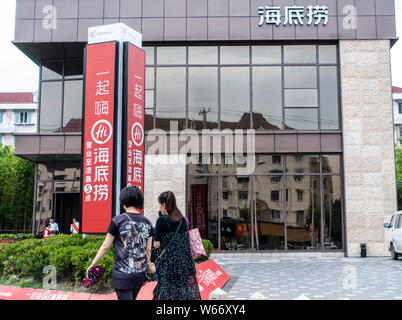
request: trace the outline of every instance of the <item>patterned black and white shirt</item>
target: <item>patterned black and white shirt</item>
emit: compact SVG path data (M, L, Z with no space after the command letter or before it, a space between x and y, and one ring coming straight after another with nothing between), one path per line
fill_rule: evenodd
M113 218L107 232L111 234L115 237L114 244L114 248L113 287L116 289L121 289L126 290L136 288L144 282L147 268L146 257L146 253L145 249L148 238L153 236L153 230L151 222L147 218L140 214L126 213ZM130 220L126 215L130 216Z

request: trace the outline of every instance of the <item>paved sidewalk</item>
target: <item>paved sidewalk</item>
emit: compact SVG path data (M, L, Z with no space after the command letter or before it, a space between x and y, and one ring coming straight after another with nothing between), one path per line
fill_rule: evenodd
M216 255L212 258L233 278L222 288L228 293L230 299L240 300L247 299L252 294L259 290L268 300L290 300L294 299L331 300L357 299L362 300L402 300L402 260L393 261L390 257L368 258L322 257L254 257L250 256L236 257L220 257Z

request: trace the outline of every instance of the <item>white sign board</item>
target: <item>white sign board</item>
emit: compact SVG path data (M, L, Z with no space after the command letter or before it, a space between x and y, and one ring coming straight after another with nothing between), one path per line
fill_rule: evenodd
M98 43L112 41L124 42L126 41L130 42L136 46L142 48L142 34L134 30L123 23L112 24L92 27L88 27L88 44Z

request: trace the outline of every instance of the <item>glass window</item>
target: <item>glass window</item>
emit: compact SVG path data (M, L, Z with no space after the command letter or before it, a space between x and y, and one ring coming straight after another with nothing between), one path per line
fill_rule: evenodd
M65 165L61 165L56 163L54 174L54 180L80 180L80 173L81 171L79 167L66 167Z
M145 95L145 108L150 109L150 108L154 108L154 97L155 91L153 90L146 90Z
M307 88L305 89L313 88L317 88L317 68L313 66L293 66L289 67L285 67L284 72L285 88Z
M41 91L40 121L40 132L60 132L62 101L62 82L42 82ZM82 99L82 96L79 97Z
M288 250L308 250L321 249L321 219L320 196L320 176L303 176L303 179L296 179L292 176L288 176L286 182L286 186L288 190L287 215L287 230ZM300 201L298 195L302 191L304 200ZM303 216L301 216L301 212L303 212Z
M220 63L223 64L248 64L250 63L249 58L249 47L247 46L222 46L221 48L220 55L221 53L220 59Z
M63 64L60 60L59 62L44 62L42 66L42 80L60 80L62 79L63 71Z
M188 110L189 124L189 128L198 130L205 129L212 129L218 127L218 69L215 67L190 67L188 71L189 79L188 96L189 94Z
M310 63L315 64L316 62L316 46L314 45L285 45L284 48L284 64L288 63L292 64L299 63Z
M180 64L186 64L186 47L158 47L157 50L157 62L159 65Z
M253 128L259 130L263 130L282 129L282 74L281 67L253 67L252 71L253 75Z
M154 76L154 70L156 70L152 67L146 67L146 75L145 79L146 81L145 85L146 89L154 89L155 85Z
M179 121L179 130L185 128L186 110L186 69L179 67L167 67L163 68L158 68L157 73L157 83L156 112L157 116L156 123L157 128L168 130L170 129L170 120L175 120Z
M155 64L154 57L155 47L143 47L143 48L145 52L145 56L147 66L148 65L153 65Z
M52 181L48 182L39 182L36 184L37 190L35 210L35 234L41 234L45 228L45 223L48 222L50 217L52 217L52 199L53 195L52 190Z
M278 174L282 174L283 170L283 165L281 160L282 156L274 156L270 155L260 154L261 155L256 155L256 160L255 173L258 174L272 174L272 177Z
M237 154L236 155L230 154L223 154L222 157L222 165L221 167L222 173L227 174L231 174L235 175L238 174L237 169L246 168L248 159L247 155L243 155ZM250 161L252 161L252 158L250 158Z
M67 181L65 182L55 182L54 185L54 192L57 193L73 193L80 192L80 185L79 181Z
M189 64L218 64L218 48L214 46L190 46L189 49Z
M195 155L189 156L187 157L188 171L189 174L213 174L218 173L218 165L220 164L221 158L220 160L220 155L203 155L199 154L201 155Z
M188 185L187 190L188 194L187 199L187 214L191 228L198 228L202 238L210 240L213 244L214 248L218 248L219 241L218 236L218 213L219 207L218 180L218 176L188 176ZM233 233L236 231L233 229L228 233Z
M286 89L285 92L285 107L317 107L318 105L318 90L314 89Z
M340 173L340 165L341 167L340 160L340 156L338 155L323 155L322 158L322 172L325 173Z
M287 130L318 130L318 113L317 109L309 109L305 108L301 109L295 108L297 109L285 109L285 125Z
M286 172L291 173L319 173L320 171L320 157L317 155L290 155L286 156L286 168L287 166Z
M399 114L402 114L402 102L398 102L398 108Z
M251 237L251 214L250 201L248 200L248 196L250 189L250 181L249 177L242 177L228 176L227 179L226 186L222 185L222 192L228 192L234 195L225 199L221 198L221 249L226 250L230 249L239 250L244 250L252 248ZM222 215L225 210L226 216Z
M323 188L324 202L323 204L324 208L325 217L324 232L324 250L333 249L342 249L342 225L341 192L341 176L323 176L323 182L326 186L326 188Z
M254 181L254 188L255 194L259 193L259 198L253 201L257 225L254 242L257 250L285 250L285 232L284 225L285 221L284 204L281 194L283 193L283 182L273 185L268 177L264 176L255 176Z
M319 62L323 64L332 63L334 64L337 63L337 53L336 46L334 45L320 45L319 48Z
M32 122L32 112L21 111L19 112L15 112L15 124L31 124Z
M281 64L281 46L253 46L252 49L252 63L255 64Z
M336 130L339 129L339 114L338 95L338 91L337 68L334 66L321 66L319 71L320 73L320 106L321 128L322 129Z
M63 132L82 132L82 111L83 89L83 80L77 80L75 81L64 81L64 98L63 121Z
M221 129L229 128L230 129L250 129L250 104L249 67L227 67L225 68L221 68Z
M51 163L38 163L37 166L37 179L40 180L52 180L53 178L53 164Z
M145 112L145 117L144 122L145 130L148 131L153 129L154 127L153 117L154 113L154 109L147 109L146 107Z

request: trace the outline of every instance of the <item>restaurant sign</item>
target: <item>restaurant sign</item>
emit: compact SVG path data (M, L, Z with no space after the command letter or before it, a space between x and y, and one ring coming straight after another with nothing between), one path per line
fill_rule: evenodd
M311 5L306 7L304 6L285 6L283 15L281 11L281 7L275 6L274 7L268 6L264 6L258 7L258 13L260 17L259 25L260 27L264 24L280 26L280 25L287 26L303 26L305 25L310 26L314 25L315 26L321 25L326 26L328 23L328 16L329 14L327 6Z

